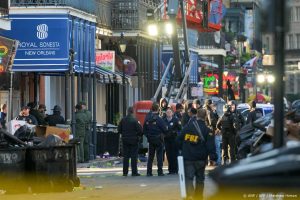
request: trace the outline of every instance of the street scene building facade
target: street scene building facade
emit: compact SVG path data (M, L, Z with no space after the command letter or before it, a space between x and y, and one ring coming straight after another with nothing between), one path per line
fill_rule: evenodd
M16 192L14 183L15 179L20 182L17 192L33 194L47 192L72 192L69 197L73 199L73 195L88 195L80 198L112 198L125 192L124 199L139 199L139 195L147 195L143 198L176 199L180 194L182 199L217 199L229 196L233 199L252 198L252 185L256 186L258 195L266 194L264 189L277 188L271 194L281 195L283 188L297 198L299 194L300 100L300 0L292 0L287 3L282 0L267 1L255 0L57 0L0 0L0 195ZM251 194L245 194L244 189L250 187ZM216 197L210 196L209 192L216 192ZM108 185L104 190L100 182ZM176 192L165 192L176 188ZM162 178L152 179L156 175Z

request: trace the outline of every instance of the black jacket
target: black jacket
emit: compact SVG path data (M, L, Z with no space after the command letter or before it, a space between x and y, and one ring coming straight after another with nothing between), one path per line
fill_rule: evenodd
M57 113L53 113L53 115L48 115L45 119L45 120L49 125L50 126L56 126L58 124L65 124L65 120L64 119L61 115Z
M119 133L123 136L122 137L123 142L130 144L137 144L139 141L139 137L141 137L143 135L142 130L142 128L140 124L133 115L128 115L122 119L119 124L118 129Z
M235 134L235 130L233 125L234 119L233 115L230 111L226 111L224 114L219 120L217 124L217 128L220 129L222 134Z
M188 122L190 118L187 112L183 113L181 121L182 126L185 126Z
M248 114L246 124L251 124L252 125L254 121L258 120L257 119L257 115L256 111L257 113L256 109L251 110Z
M237 110L236 110L232 113L233 115L233 120L235 131L239 131L245 124L245 122L244 118L241 113Z
M168 128L168 130L165 136L165 140L174 140L178 135L181 129L181 122L179 121L177 117L173 116L171 120L169 122L166 116L164 119L164 120Z
M211 129L213 131L217 130L216 129L217 123L219 119L219 117L217 113L212 111L210 108L207 108L207 114L205 122L206 122L207 127Z
M181 121L182 119L182 114L180 112L176 111L174 114L175 118L176 116L178 120Z
M37 110L36 109L32 109L31 111L30 109L30 115L32 115L36 118L38 125L47 125L47 123L44 118L42 114Z
M184 160L191 161L206 161L209 155L211 160L216 160L217 158L214 138L213 136L209 134L210 130L206 125L204 121L200 120L196 120L196 118L192 118L188 123L182 130L180 134L177 138L178 148L182 151L182 155L184 159ZM199 123L198 124L204 138L204 142L197 132L197 130L193 124L193 122ZM197 138L199 142L195 142Z

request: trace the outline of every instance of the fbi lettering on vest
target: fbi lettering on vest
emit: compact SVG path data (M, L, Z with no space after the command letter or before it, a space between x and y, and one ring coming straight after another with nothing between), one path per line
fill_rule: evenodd
M199 136L194 134L185 134L184 141L191 143L196 144L199 142Z

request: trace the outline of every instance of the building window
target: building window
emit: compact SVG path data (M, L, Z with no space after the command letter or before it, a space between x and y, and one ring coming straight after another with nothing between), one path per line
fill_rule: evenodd
M290 33L287 37L287 49L294 49L294 44L293 35L291 34Z
M300 7L296 7L295 10L296 8L296 14L295 12L296 16L295 17L295 21L300 21Z
M270 54L270 38L268 37L266 37L265 49L265 53Z
M297 48L298 49L300 49L300 34L296 34L296 38L297 42L296 40Z

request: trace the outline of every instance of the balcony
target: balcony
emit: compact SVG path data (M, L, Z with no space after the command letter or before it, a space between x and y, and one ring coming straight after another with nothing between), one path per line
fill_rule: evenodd
M70 7L87 12L88 13L95 14L96 9L95 2L94 0L48 0L11 0L11 2L10 6L13 7L54 7L52 6L61 7Z

